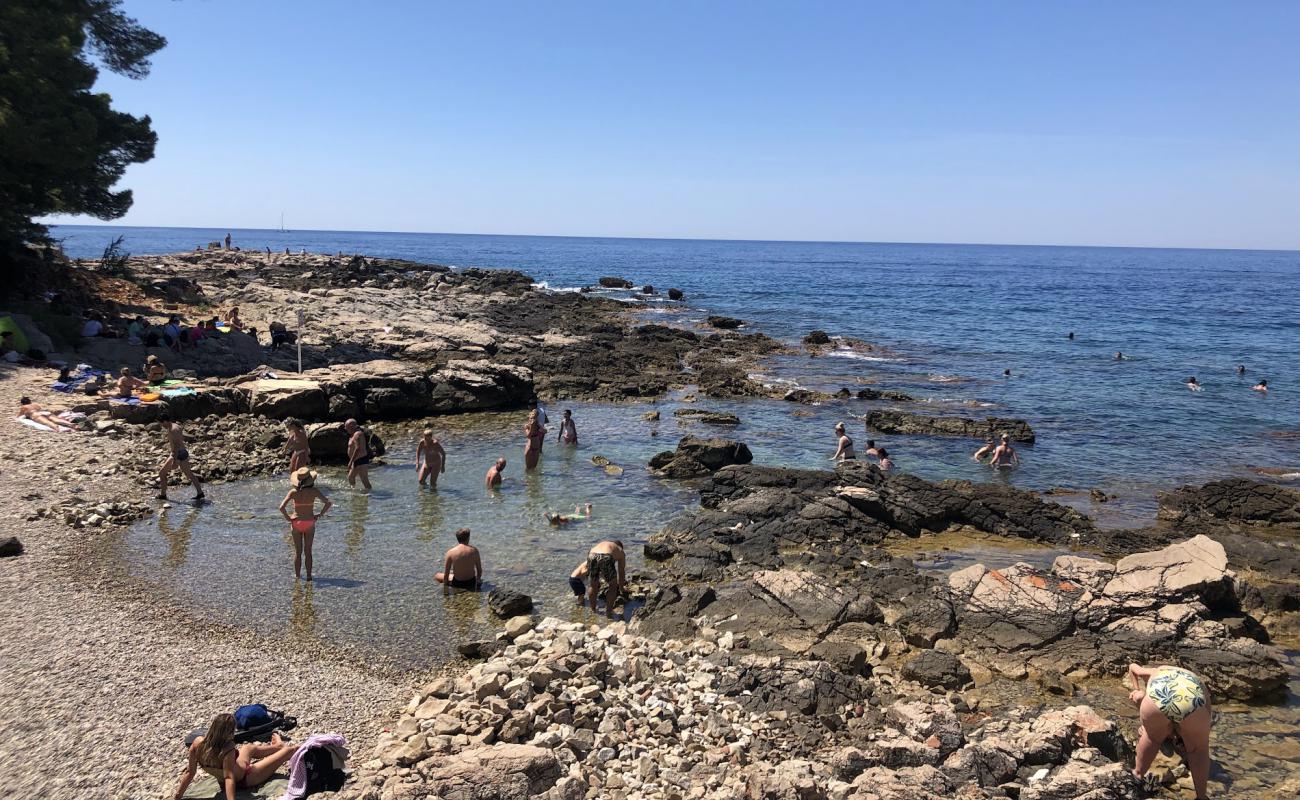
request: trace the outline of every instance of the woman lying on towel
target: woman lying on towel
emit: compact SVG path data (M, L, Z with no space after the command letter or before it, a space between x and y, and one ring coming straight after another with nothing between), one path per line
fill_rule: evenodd
M200 766L220 782L227 800L235 800L237 789L250 789L261 785L271 778L279 767L290 759L300 746L283 744L278 733L274 734L270 743L250 743L237 746L233 740L236 728L234 715L225 712L214 718L206 734L195 739L189 749L189 759L174 796L177 800L182 798Z
M76 430L75 426L53 415L53 412L46 410L38 403L33 402L29 397L23 396L20 400L20 410L19 419L26 419L39 426L58 432Z

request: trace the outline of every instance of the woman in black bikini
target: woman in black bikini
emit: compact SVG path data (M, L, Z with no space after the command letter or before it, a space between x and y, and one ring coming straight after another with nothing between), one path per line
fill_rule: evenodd
M298 749L298 745L284 744L278 734L274 734L270 743L253 743L238 745L234 744L235 720L233 714L223 713L214 718L206 734L195 739L189 749L189 758L174 797L178 800L184 795L200 767L219 781L227 800L235 800L237 789L255 788L266 782Z

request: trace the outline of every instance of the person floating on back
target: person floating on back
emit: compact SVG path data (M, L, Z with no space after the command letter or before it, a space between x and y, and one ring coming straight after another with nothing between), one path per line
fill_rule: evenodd
M486 487L490 490L495 490L501 486L503 478L503 472L507 463L506 459L504 457L498 458L495 463L487 472L485 481Z
M372 459L365 431L359 425L355 419L348 419L345 423L344 427L349 437L347 447L348 463L349 467L347 477L350 486L355 487L357 480L360 480L366 491L370 491L372 487L368 477L368 468Z
M586 503L585 506L575 506L574 512L569 515L565 515L557 513L547 513L546 516L549 524L554 527L566 525L572 522L585 520L591 517L593 508L591 503Z
M205 497L201 484L192 471L189 461L190 455L185 445L182 429L180 425L172 421L169 414L163 413L157 418L165 433L169 454L160 467L158 500L167 500L167 488L168 476L173 469L179 468L196 491L195 501L202 501Z
M416 458L418 482L423 486L427 478L431 488L436 489L439 474L445 473L446 461L446 454L442 445L433 435L433 430L425 429L417 446Z
M447 587L468 590L477 590L481 587L482 568L480 554L477 549L469 544L471 529L463 528L455 532L457 544L446 552L444 570L435 574L435 580Z
M318 474L305 466L293 472L290 479L292 487L280 505L278 510L290 524L295 555L294 560L295 575L300 578L304 560L308 581L313 581L313 566L312 549L316 524L319 519L332 508L332 501L314 486ZM315 513L315 506L318 499L322 504L320 512ZM287 510L292 504L294 511L291 516Z

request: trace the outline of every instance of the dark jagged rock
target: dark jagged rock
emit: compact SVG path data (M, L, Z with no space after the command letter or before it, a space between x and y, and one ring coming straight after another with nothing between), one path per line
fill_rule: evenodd
M1208 483L1198 487L1187 486L1158 495L1160 517L1176 524L1212 519L1246 523L1259 523L1285 526L1300 530L1300 492L1289 488L1262 483L1242 478L1230 478Z
M514 590L497 588L490 591L487 598L487 605L492 614L503 619L507 619L529 613L533 608L533 601L530 596Z
M1005 434L1013 441L1031 443L1035 441L1035 434L1025 420L993 417L982 419L931 416L891 410L874 410L867 413L866 424L868 428L895 435L929 435L992 438Z
M752 454L744 443L723 439L704 439L688 435L679 441L676 451L665 451L653 457L649 464L650 468L663 477L678 478L688 478L706 475L726 466L738 464L749 464L752 460Z
M751 713L766 713L781 711L815 714L833 712L847 704L858 703L868 696L868 688L862 677L843 674L825 661L805 661L753 654L738 651L721 660L737 669L722 673L717 688L719 694L737 699L741 706Z
M0 557L4 558L17 556L22 554L24 550L23 546L18 538L13 536L0 538Z
M329 462L339 462L347 459L347 446L349 437L342 422L308 424L306 427L312 458ZM381 455L385 452L382 438L370 431L367 439L373 455Z
M630 281L623 278L610 276L600 277L598 281L600 286L605 288L628 289L633 288L634 284Z
M676 301L680 301L684 299L684 293L679 288L669 288L667 293L670 300Z
M971 682L972 678L970 671L958 658L948 653L932 649L924 650L905 664L901 671L903 677L927 686L955 690L963 688Z
M784 401L809 405L823 402L831 398L831 394L800 388L796 388L787 391L781 396Z
M857 399L870 400L886 400L900 402L915 402L915 398L903 392L895 390L878 390L870 387L859 389L856 393Z
M739 417L732 413L711 411L703 409L682 408L674 411L674 416L694 419L702 423L721 425L739 425L741 421Z
M641 293L644 295L653 295L657 294L655 288L651 285L644 285L641 289Z
M711 587L685 587L671 585L658 588L645 605L635 613L631 629L642 635L658 633L669 639L689 640L695 636L697 628L694 620L703 610L715 601L716 595Z
M820 330L813 330L803 337L802 342L806 345L818 346L831 344L831 339L827 332Z
M706 318L707 324L712 327L725 330L732 330L741 327L744 323L742 320L730 317L718 315L711 315Z

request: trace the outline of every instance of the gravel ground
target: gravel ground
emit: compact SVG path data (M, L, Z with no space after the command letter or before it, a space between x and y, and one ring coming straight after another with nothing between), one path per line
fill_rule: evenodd
M0 535L18 535L27 551L19 557L0 559L0 739L0 798L155 798L169 795L183 764L182 735L219 713L246 702L263 702L299 717L298 734L336 730L349 738L357 754L370 752L379 733L409 696L412 676L391 675L323 652L292 651L234 628L197 624L163 598L154 597L97 558L95 542L108 528L69 528L59 515L36 519L36 511L76 497L89 502L149 502L150 488L129 470L104 475L127 451L143 446L138 438L111 439L83 433L55 435L21 427L8 416L0 424ZM0 408L14 409L25 391L47 404L50 371L0 368ZM100 460L95 468L74 471L92 455Z

